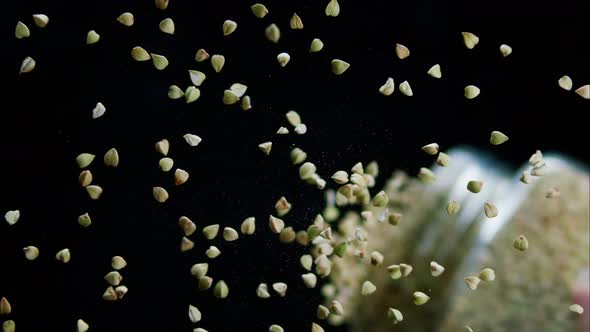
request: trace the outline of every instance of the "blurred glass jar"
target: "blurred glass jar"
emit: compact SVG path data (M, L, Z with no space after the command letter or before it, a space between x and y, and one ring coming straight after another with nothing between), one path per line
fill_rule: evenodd
M527 185L518 181L523 171L529 172L531 167L527 165L514 175L495 161L471 150L460 149L449 152L453 160L448 167L435 167L436 182L427 185L398 172L387 183L384 189L390 199L387 208L375 208L366 204L364 213L348 212L338 223L339 236L350 243L343 258L332 256L333 266L329 285L323 289L327 302L337 298L345 308L344 316L329 316L333 325L345 322L355 331L389 331L394 324L387 316L388 306L400 310L405 318L394 329L401 331L462 331L467 324L476 332L507 330L530 331L585 331L581 317L567 309L581 293L587 302L590 240L589 179L587 169L556 155L544 158L550 172ZM488 267L495 270L496 281L481 282L477 290L469 290L463 277L478 275L479 271ZM408 277L394 280L389 276L387 265L409 263L414 269ZM529 240L529 249L521 253L513 247L513 240L522 233ZM366 279L377 285L377 291L369 296L360 296L360 287ZM465 186L470 179L484 181L483 190L476 195L468 191ZM423 306L415 306L412 295L416 290L430 295L430 301ZM402 222L396 226L388 224L384 216L392 212L403 213ZM494 218L487 218L484 212L484 202L494 203L500 213ZM444 273L436 278L430 275L430 261L434 261L446 267ZM384 254L384 264L375 267L368 262L372 251ZM452 200L461 204L460 213L450 216L445 206ZM360 228L369 241L361 242L353 240ZM547 191L559 187L560 197L546 198ZM586 310L588 315L588 303L580 303Z

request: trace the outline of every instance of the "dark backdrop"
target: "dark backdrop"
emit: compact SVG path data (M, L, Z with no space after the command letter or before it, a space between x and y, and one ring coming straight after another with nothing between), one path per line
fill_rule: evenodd
M298 180L296 168L290 165L288 154L293 145L304 149L326 180L337 169L349 169L355 162L377 160L383 170L379 186L394 169L400 168L412 173L434 161L418 148L436 140L443 149L462 144L482 147L516 168L536 150L559 151L586 162L588 101L557 87L557 79L566 73L573 78L575 87L590 83L589 8L587 1L537 2L531 5L514 1L464 2L428 1L340 1L342 9L338 19L324 16L325 1L264 1L271 13L262 21L251 14L248 1L172 1L167 11L156 10L152 1L138 1L14 1L2 4L1 36L2 104L0 112L2 159L0 212L20 208L22 219L13 227L0 223L0 294L12 301L18 331L73 331L76 319L84 318L95 331L189 331L187 305L192 302L204 312L201 326L211 331L253 330L264 331L275 322L292 331L308 331L320 299L317 290L307 290L301 285L298 258L306 250L297 244L283 245L267 229L266 220L277 198L284 194L295 206L285 221L297 229L306 227L323 206L322 193ZM197 232L193 252L179 253L181 233L175 222L180 215L189 215L201 227L214 223L237 228L245 217L256 216L258 224L257 236L228 244L215 239L223 254L212 262L209 275L228 282L231 294L227 300L216 300L210 292L198 293L188 270L193 263L207 261L203 252L209 244ZM170 190L171 199L164 206L153 201L150 190L155 184L171 188L171 175L158 171L154 142L168 137L174 163L192 174L186 185ZM123 255L130 265L122 271L129 293L123 301L109 304L101 300L112 255ZM90 201L77 182L78 170L73 160L80 151L98 154L90 169L105 192L100 201ZM200 99L192 104L167 99L168 84L190 85L187 69L200 69L207 74ZM235 81L246 84L254 107L248 112L221 103L222 91ZM291 108L299 112L310 130L305 136L275 136L278 126L287 125L283 114ZM135 63L128 54L134 45L169 57L170 66L160 73L149 63ZM288 297L263 300L254 297L257 283L283 281L289 283ZM378 90L388 76L411 82L414 97L379 95ZM226 64L221 74L213 73L208 62L197 64L193 59L198 48L226 55ZM110 147L117 147L122 161L117 169L106 169L101 157ZM264 38L264 28L274 21L283 32L279 44L272 44ZM343 76L331 75L329 61L338 57L353 64ZM488 144L490 130L501 130L510 136L509 143L495 148ZM15 40L13 30L18 19L24 21L32 31L31 39ZM482 40L473 51L462 45L461 31L475 32ZM34 72L18 76L20 61L29 54L38 61ZM176 35L165 35L158 30L158 21L171 16L176 24ZM37 245L42 253L36 262L25 261L21 249L27 245ZM135 13L136 23L130 28L117 24L116 17L125 10ZM56 262L53 254L66 246L72 251L72 261L65 266ZM236 33L224 38L220 32L223 20L232 19L239 23ZM44 29L35 28L30 15L36 13L49 14L50 24ZM483 90L478 98L469 102L463 96L463 88L472 83ZM401 62L394 55L396 41L410 47L411 57ZM303 31L289 30L288 21L294 10L303 18ZM309 41L317 36L326 43L323 52L308 54ZM200 135L204 142L190 149L181 136L188 132ZM91 110L99 100L108 108L105 116L92 121ZM88 211L94 222L89 229L80 229L75 219ZM441 63L444 78L436 80L425 74L434 63ZM99 44L85 46L85 35L92 28L102 36ZM273 140L273 151L268 158L257 150L258 143ZM289 51L292 61L283 69L276 62L276 54ZM515 49L511 56L502 59L497 48L504 42Z

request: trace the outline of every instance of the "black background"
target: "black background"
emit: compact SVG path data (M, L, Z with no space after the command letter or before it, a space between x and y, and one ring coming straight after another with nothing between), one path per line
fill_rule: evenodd
M326 1L264 1L271 13L262 20L253 16L246 1L172 1L167 11L157 10L152 1L140 1L15 1L4 3L0 16L2 103L0 112L2 211L21 209L21 220L14 227L0 222L0 296L8 296L19 331L72 331L78 318L84 318L94 331L188 331L195 327L188 321L187 304L195 304L204 313L200 326L212 331L264 331L275 322L289 331L308 331L320 298L317 291L303 288L298 257L307 250L296 244L283 245L268 229L266 220L277 199L284 194L294 205L285 222L298 230L308 226L324 204L321 192L301 182L287 155L294 145L303 148L326 180L335 170L349 169L355 162L377 160L382 168L378 188L394 169L401 168L413 174L434 161L418 148L435 141L444 149L463 144L481 147L515 167L524 162L537 149L562 152L586 162L588 101L557 86L557 79L566 73L572 77L575 88L590 83L590 7L585 0L527 4L518 2L374 1L341 1L341 16L334 18L324 16ZM248 215L257 217L257 234L229 244L218 238L212 242L222 250L221 256L211 262L210 276L227 281L231 293L227 300L215 299L210 292L198 292L189 271L191 264L208 261L203 252L211 244L199 234L203 226L214 223L237 228ZM100 300L112 255L123 255L130 265L121 272L130 291L122 301L113 304ZM91 167L96 182L106 190L99 201L91 201L77 182L79 171L73 159L83 151L98 155ZM174 188L171 174L159 172L154 143L164 137L171 141L170 157L191 175L186 185ZM190 104L167 99L167 87L173 83L185 88L190 82L187 69L199 69L207 74L199 100ZM249 111L221 104L222 91L236 81L246 84L254 107ZM192 252L179 253L181 233L175 221L187 214L199 227ZM128 54L137 45L168 57L171 65L164 71L156 71L150 62L137 63ZM276 136L279 125L288 126L283 114L292 109L298 111L309 128L307 135ZM258 299L254 293L259 282L287 281L289 288L287 298ZM193 56L198 48L225 55L227 63L220 74L214 74L208 62L196 63ZM397 92L386 98L377 92L389 75L398 83L408 79L415 94L410 98ZM107 169L102 162L102 154L116 146L122 159L119 168ZM164 205L154 202L150 189L157 185L169 188L171 199ZM352 63L343 76L331 75L329 62L336 57ZM493 148L488 142L490 131L499 129L510 136L509 143ZM275 22L283 33L278 45L265 40L264 28ZM461 31L470 31L480 36L480 44L471 51L462 45ZM165 16L175 19L177 34L170 36L158 31L158 24ZM28 55L37 60L37 68L29 74L17 75L21 60ZM31 38L16 40L13 28L20 19L31 28ZM35 262L25 261L21 247L37 245L42 253ZM72 261L66 266L55 261L54 253L67 246L72 252ZM126 28L115 20L125 10L135 14L135 26ZM235 20L239 26L233 34L223 38L220 27L225 19ZM483 91L476 100L465 100L462 89L472 83ZM395 58L394 43L402 43L411 49L410 57L402 61ZM45 30L35 27L31 14L46 13L51 19ZM289 30L289 19L295 10L303 18L304 30ZM320 53L308 54L309 42L315 37L323 39L326 48ZM104 117L92 121L90 112L99 100L108 108ZM188 132L201 136L204 142L191 149L181 137ZM89 211L94 223L86 230L77 225L77 216ZM99 44L85 45L86 33L93 28L102 36ZM439 62L444 76L439 81L428 76L427 69ZM257 144L271 139L274 144L269 158L258 151ZM283 69L276 63L276 54L288 51L292 61ZM514 54L502 59L498 49L502 42L513 46Z

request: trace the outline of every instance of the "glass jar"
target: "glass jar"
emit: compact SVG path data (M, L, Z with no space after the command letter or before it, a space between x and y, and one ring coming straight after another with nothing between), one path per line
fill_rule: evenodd
M555 155L544 157L549 172L543 177L535 177L530 185L519 181L523 172L530 172L531 166L527 164L516 173L476 151L465 149L449 151L452 161L448 167L435 167L436 181L426 185L397 171L383 189L389 197L388 207L379 208L364 204L362 213L348 212L338 222L338 241L348 241L347 254L342 258L332 255L331 292L325 292L327 302L337 299L344 305L344 316L330 316L332 324L347 323L352 331L390 331L394 323L386 316L389 306L401 311L405 319L394 327L400 331L460 331L467 325L475 331L515 330L520 331L584 331L582 317L567 309L581 294L587 301L590 240L589 176L586 168L562 157ZM496 280L489 282L481 282L476 290L469 289L464 282L464 277L475 276L485 267L495 270ZM412 272L406 277L391 279L387 266L402 263L412 266ZM513 240L522 233L528 239L529 247L526 251L515 250ZM376 293L365 296L360 294L361 284L367 280L378 286ZM413 294L417 290L430 296L429 302L420 306L413 304ZM482 191L476 194L469 192L466 187L469 180L479 180L484 182ZM493 203L499 211L496 217L488 218L484 212L485 202ZM430 272L431 260L445 267L443 274L435 278ZM376 267L369 262L372 251L383 253L384 262ZM452 200L462 205L459 213L450 216L445 206ZM393 226L387 222L386 216L394 212L403 214L400 224ZM549 190L559 191L560 197L546 198ZM358 241L359 230L366 235L367 241ZM580 303L585 308L588 313L588 303Z

